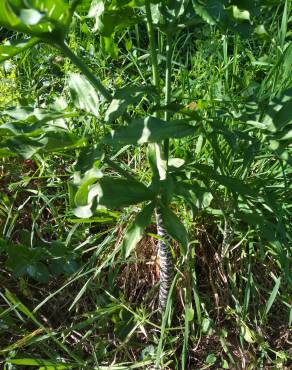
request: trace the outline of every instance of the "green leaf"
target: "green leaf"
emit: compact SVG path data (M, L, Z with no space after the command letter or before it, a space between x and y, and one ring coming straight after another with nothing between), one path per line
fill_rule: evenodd
M127 258L140 240L141 240L144 232L144 229L150 224L152 215L154 210L154 203L151 203L143 208L141 211L136 217L134 221L128 228L125 236L122 243L121 249L125 257Z
M274 124L277 130L279 130L286 126L288 124L292 123L292 100L286 102L283 106L275 115L273 119Z
M6 141L1 142L0 147L5 149L9 149L12 153L15 153L21 156L26 159L30 158L31 157L44 147L44 144L37 141L38 140L33 140L25 136L18 136L13 138L5 140Z
M119 48L117 44L114 39L114 35L112 35L108 37L102 36L100 36L100 47L103 52L108 55L113 59L117 59L119 55Z
M26 159L30 158L38 152L40 151L49 152L57 152L61 151L70 150L81 147L86 143L86 139L77 137L77 136L67 132L56 132L53 131L49 132L45 132L39 137L20 135L16 136L3 140L0 144L0 148L7 149L14 153L19 155Z
M155 92L149 87L145 87L127 86L117 91L114 96L105 114L105 122L112 122L125 113L127 108L131 104L137 104L142 98L145 93L151 93Z
M226 14L224 6L225 1L213 0L193 0L193 5L196 12L202 19L211 25L215 25L220 23L226 20Z
M83 173L90 169L94 167L104 158L104 154L101 148L97 145L90 145L92 146L87 146L81 149L81 150L78 156L77 162L75 166L76 171L80 171Z
M228 9L232 19L238 21L246 21L250 22L251 20L250 16L250 12L247 10L242 10L237 7L239 6L233 5Z
M0 158L4 158L17 156L17 154L10 151L11 150L5 149L0 148ZM1 143L0 145L1 147Z
M66 118L77 117L77 113L73 112L68 112L61 110L57 110L38 108L33 107L29 106L23 106L19 107L8 108L2 112L2 115L7 115L12 118L19 121L26 121L26 123L45 123L58 120L62 118ZM13 124L21 124L21 122L13 122ZM66 126L59 126L60 127L66 128Z
M76 113L68 113L64 111L53 111L46 109L42 109L30 107L21 107L4 110L2 114L18 120L14 122L8 122L0 126L0 137L2 140L0 144L0 148L6 148L17 154L29 159L37 152L41 150L48 152L54 152L81 147L86 143L86 139L77 136L69 132L65 119L76 116Z
M206 334L210 332L212 328L212 323L211 319L210 319L206 317L202 320L202 327L201 329L204 334Z
M80 138L80 137L68 132L63 131L65 132L60 131L58 132L49 131L45 133L40 141L44 143L44 147L42 150L45 152L56 152L70 150L77 148L83 147L87 142L88 141L84 138Z
M117 208L134 204L142 202L148 200L153 200L154 195L146 186L139 182L117 178L103 177L99 182L96 188L92 187L92 194L96 194L98 198L98 204L106 207L107 208Z
M163 225L169 234L170 235L179 243L182 254L185 255L187 251L188 241L188 237L187 232L184 226L177 216L168 208L162 205L161 204L160 209L163 222Z
M167 122L150 116L144 119L140 119L132 121L129 125L112 132L110 136L106 137L103 141L108 144L115 145L126 145L130 144L139 145L150 142L159 142L164 139L171 138L180 138L195 134L196 128L187 123L187 121L183 120L171 121Z
M76 73L70 73L68 77L68 83L73 101L76 107L94 115L99 118L99 110L100 100L95 88L91 84L86 77L80 74Z
M81 366L79 364L69 363L68 364L60 362L57 362L45 359L22 358L14 358L12 359L7 360L7 363L17 365L30 366L34 366L38 367L42 365L43 367L44 365L47 370L49 366L53 368L51 369L71 369L71 367Z
M269 40L270 38L270 37L264 25L262 24L257 26L256 26L254 30L255 35L259 37L261 39Z
M34 0L27 1L21 0L2 0L0 3L0 26L19 32L25 33L34 36L38 37L45 41L55 43L61 43L64 39L68 28L71 22L72 16L78 1L73 1L70 5L68 2L61 0L42 0L44 1Z
M240 333L242 337L243 337L246 342L251 343L255 343L256 341L256 337L254 332L244 323L242 323L240 327Z
M37 263L30 265L26 267L27 274L36 280L40 282L45 284L48 282L49 278L49 271L45 264L41 262L37 262Z
M78 191L75 197L75 205L77 206L73 211L77 217L86 218L92 216L96 207L101 208L108 208L110 209L123 207L154 199L155 195L153 192L140 182L132 180L128 180L120 178L103 177L96 183L92 185L95 179L91 181L90 177L81 187Z
M194 165L200 172L205 174L206 176L207 174L207 179L212 179L224 186L233 192L239 194L251 196L256 196L257 194L257 190L244 183L242 180L229 176L221 175L216 172L212 167L206 165L200 164L196 164L198 165Z
M102 173L100 170L92 168L88 171L85 174L83 178L79 184L80 185L78 190L76 194L75 195L74 201L77 206L85 206L89 203L88 200L88 195L90 187L93 184L104 175ZM76 179L75 182L76 184Z
M209 353L205 361L206 363L206 364L210 365L214 365L216 362L217 358L215 354L214 353L210 353L210 355Z
M16 296L7 289L5 289L5 296L12 304L17 306L18 310L20 311L34 322L37 322L36 318L32 312L19 300Z
M29 38L31 39L19 40L15 42L0 45L0 63L24 51L37 44L40 40L37 38Z
M127 2L117 2L114 7L104 1L100 0L94 0L88 13L88 17L96 19L95 25L93 29L94 32L98 32L102 37L110 38L117 30L128 27L131 25L136 24L139 19L136 14L131 7L127 6Z
M193 212L196 213L198 209L201 209L209 207L211 202L213 198L212 194L205 188L200 186L196 183L192 184L181 182L176 182L175 187L175 194L182 197L183 197L184 201L190 204L193 209Z
M273 289L267 302L265 307L264 316L268 316L267 315L271 308L277 296L281 281L281 277L279 277L276 281Z
M186 305L185 310L185 320L188 321L192 321L194 318L194 309L188 305Z

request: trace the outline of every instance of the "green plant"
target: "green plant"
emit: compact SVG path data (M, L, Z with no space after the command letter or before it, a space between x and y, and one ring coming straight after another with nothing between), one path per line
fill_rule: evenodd
M151 211L157 207L157 222L160 226L160 250L168 250L161 254L161 266L166 268L166 272L161 272L163 292L160 305L165 306L170 279L168 270L171 260L169 235L178 241L182 255L187 255L188 238L186 229L170 207L173 198L180 197L193 208L202 195L212 193L210 180L225 186L233 205L227 209L222 208L225 219L249 212L246 208L241 209L240 202L244 198L244 207L254 211L260 197L274 213L281 212L276 205L272 205L260 183L250 186L244 182L244 167L249 166L254 157L245 160L241 179L233 177L221 158L216 135L222 135L230 140L259 141L249 134L231 131L228 127L228 122L240 119L238 115L229 114L219 115L215 112L213 130L209 133L204 126L204 118L199 113L171 106L172 89L171 85L172 65L172 39L183 27L203 20L213 25L217 24L221 28L232 26L242 34L265 27L254 23L252 16L257 14L261 6L266 6L265 2L259 2L257 7L253 4L243 11L231 2L172 2L164 1L151 5L149 1L134 3L94 2L88 12L97 19L95 27L106 41L113 43L112 37L116 30L144 21L143 8L145 10L153 75L153 85L157 90L143 87L123 88L113 95L70 49L64 40L76 7L84 4L75 0L70 4L59 0L58 6L52 1L21 3L5 0L1 5L1 26L28 34L32 37L13 45L1 46L2 60L41 42L57 47L77 66L100 95L110 103L104 115L105 122L109 124L121 118L130 124L118 128L106 135L93 145L89 144L88 138L75 136L53 123L55 119L75 117L78 113L23 109L20 114L15 110L5 110L2 114L18 119L12 123L1 125L2 139L2 153L7 155L9 149L28 158L40 151L59 151L80 149L78 167L83 175L75 178L71 191L74 213L81 218L92 216L99 207L118 208L141 202L148 202L126 233L123 245L124 254L128 256L135 244L141 239L144 228L151 222ZM257 110L252 118L249 112L248 122L269 131L264 138L283 160L287 159L285 142L290 139L288 125L290 121L291 97L288 92L277 105L277 113L267 119ZM141 145L149 142L148 155L153 174L151 182L146 186L109 159L106 149L107 145L117 150L126 145ZM199 133L211 143L218 156L213 167L206 164L184 162L182 158L169 158L170 139L185 137ZM157 29L165 40L165 103L157 105L154 116L132 119L126 111L129 104L137 104L144 96L153 97L156 93L160 102L161 84L155 33ZM79 107L98 116L99 97L80 75L70 75L71 92L77 97ZM121 177L117 178L104 175L100 169L102 161L120 172ZM141 9L136 17L136 8ZM160 117L164 111L164 120Z
M287 360L286 350L280 351L266 334L267 327L289 310L289 245L291 238L289 219L289 183L291 112L291 44L287 29L290 5L288 1L277 3L271 12L269 2L194 1L184 2L145 2L96 1L91 4L81 1L76 9L65 46L59 37L45 41L56 48L41 46L39 32L34 49L25 49L27 43L3 46L3 53L14 55L22 49L24 57L18 56L18 71L23 71L23 83L32 93L21 98L32 107L10 108L8 104L1 111L1 153L5 172L23 166L16 154L35 159L35 174L21 174L8 187L14 194L12 202L1 194L0 213L4 221L1 253L6 259L6 270L19 274L18 266L10 263L17 251L25 251L20 266L22 293L29 301L30 276L37 280L36 267L54 274L51 265L57 260L73 257L83 261L69 279L62 282L36 303L34 298L29 302L35 307L34 316L9 290L1 295L0 323L9 337L15 333L15 327L20 326L22 339L2 348L9 366L62 366L82 368L99 368L101 363L122 362L116 368L128 368L127 360L142 368L155 363L157 368L187 368L192 360L192 353L202 342L215 341L211 349L207 345L200 367L243 367L284 366ZM134 293L130 305L114 282L120 275L124 266L131 267L137 260L135 245L141 240L145 229L153 237L151 222L155 209L161 228L155 236L165 254L160 272L162 280L165 265L165 285L161 284L160 304L164 310L160 327L150 309L146 309ZM70 302L69 317L63 327L55 324L53 334L36 319L61 292ZM32 223L28 242L18 239L17 223L32 198L26 194L33 194ZM68 239L66 251L61 242L52 250L64 256L50 254L52 243L42 244L38 253L38 237L45 233L60 240ZM41 54L47 55L45 84L39 92L32 79L43 81ZM38 223L38 210L44 204L53 214L47 221ZM96 45L96 36L89 33L90 26L94 28L100 42L97 58L91 57L92 44ZM235 340L245 362L239 365L234 348ZM169 243L169 233L180 242L180 251ZM53 98L61 92L68 98L69 105ZM80 317L75 315L88 300L93 301ZM117 226L101 228L100 223L107 220L114 221ZM132 224L127 220L133 209L139 212ZM51 60L58 63L58 79L52 71ZM72 61L73 66L59 56L60 48ZM92 347L90 358L82 353L82 346ZM132 289L131 275L123 283ZM41 22L55 24L44 14ZM70 343L69 335L76 336L75 330L80 338ZM81 39L78 26L90 41ZM68 186L67 178L74 172L74 179ZM24 2L37 8L41 2ZM86 17L87 13L96 20L96 25ZM82 62L72 51L83 55ZM143 347L143 358L136 356ZM103 208L122 210L114 213ZM31 323L38 329L31 333ZM90 72L95 69L99 80ZM86 250L79 254L81 244ZM73 234L75 243L68 242ZM138 207L124 208L137 203Z

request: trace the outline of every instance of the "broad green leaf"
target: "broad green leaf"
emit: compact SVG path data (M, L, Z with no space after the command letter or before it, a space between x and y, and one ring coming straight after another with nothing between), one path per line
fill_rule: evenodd
M103 175L100 170L95 169L91 169L85 173L85 175L75 196L74 200L76 205L81 207L84 206L88 205L89 201L88 200L88 195L90 188L90 186L100 179Z
M100 100L98 94L96 90L88 80L85 76L77 73L70 73L68 77L68 83L73 100L76 107L94 115L99 118L99 108Z
M117 91L114 96L105 114L105 118L106 122L112 122L125 113L127 108L131 104L137 104L141 99L145 93L154 93L153 89L149 87L145 87L127 86Z
M168 208L164 206L160 205L160 209L163 222L163 225L169 234L170 235L179 243L182 254L185 255L187 251L188 241L188 237L187 232L184 226L177 216Z
M264 25L262 24L255 27L254 31L255 35L259 37L260 39L264 39L269 40L270 38L270 37Z
M127 6L128 1L117 1L113 7L111 3L100 0L94 0L91 5L88 15L88 17L96 19L95 25L93 29L94 32L99 32L100 35L104 37L109 38L118 30L127 27L136 23L139 19L137 15L130 6Z
M178 169L184 165L185 164L185 160L181 158L169 158L168 162L168 166L173 168L174 169Z
M108 208L110 209L123 207L154 199L155 194L143 184L137 181L120 178L104 177L100 179L99 178L97 183L92 184L96 179L91 180L90 178L85 182L77 192L75 199L75 203L76 207L73 211L76 216L82 218L87 218L93 216L95 208Z
M278 130L283 128L284 127L288 124L292 123L292 100L291 100L287 102L286 102L282 108L276 113L273 119L274 124L277 129Z
M66 150L70 150L76 148L83 147L86 142L86 139L77 137L77 136L67 132L50 131L42 134L41 137L37 137L21 135L11 137L0 142L0 148L8 150L21 156L26 159L30 158L38 152L42 150L46 152L57 152Z
M152 215L154 210L154 203L151 203L143 208L140 212L136 217L132 224L128 227L127 231L122 243L121 249L125 257L127 258L140 240L141 240L144 232L144 229L150 224Z
M74 117L76 117L79 115L75 112L69 112L62 110L58 110L38 108L33 107L29 106L23 106L19 107L14 107L5 109L2 113L2 115L7 115L12 118L19 121L25 121L27 123L46 123L52 121ZM61 125L59 120L57 125L66 129L66 125ZM17 124L22 124L19 122L17 122Z
M202 324L201 329L204 334L206 334L210 332L212 328L212 320L209 318L205 317L202 321Z
M175 195L182 196L186 203L189 203L192 208L194 213L197 213L198 209L203 209L209 207L213 198L212 194L205 188L200 186L196 183L192 184L181 182L176 182L175 187Z
M0 45L0 63L28 49L36 44L40 41L38 38L29 38L31 39L20 40L16 42L12 43L7 43Z
M17 121L15 122L9 122L4 124L0 126L0 133L1 137L7 137L23 135L28 136L32 138L38 136L40 136L43 132L43 127L41 123L31 124L26 123L28 122Z
M193 5L196 12L202 19L211 25L215 25L220 23L226 21L226 12L224 6L225 1L213 0L193 0Z
M37 263L27 266L26 269L27 274L36 280L42 283L47 283L49 279L49 271L45 264L41 262L37 262Z
M0 148L7 149L11 151L13 153L15 153L21 156L26 159L30 158L31 157L44 147L44 144L37 141L38 140L33 140L25 136L19 136L5 140L0 143Z
M160 185L158 183L159 179L161 181L166 180L167 176L167 162L163 155L163 149L161 144L157 143L153 143L149 145L148 144L147 153L148 159L152 170L153 176L153 180L152 182L155 188Z
M98 204L107 208L117 208L127 206L149 200L153 200L154 195L146 186L139 182L117 178L103 177L99 182L99 183L92 187L89 192L89 199L95 196L99 199L97 199Z
M162 32L167 33L175 33L178 27L182 28L192 23L196 15L195 14L191 5L191 2L187 0L183 0L179 1L166 1L158 2L158 4L152 6L152 11L154 23L156 23L158 27Z
M153 117L148 117L144 119L140 119L132 121L129 125L112 132L110 136L106 137L104 140L105 143L113 145L125 145L129 144L140 145L149 142L159 142L164 139L171 138L180 138L195 134L196 128L187 123L187 121L183 120L171 121L167 122Z
M78 156L77 162L75 166L76 171L79 171L83 173L90 169L94 167L104 158L104 154L102 150L103 149L96 145L86 146L86 147L82 148Z
M214 174L213 177L217 182L234 192L239 194L252 196L256 196L257 194L257 190L251 187L246 184L241 180L230 176L226 176L217 174Z
M61 43L64 39L72 18L72 16L78 1L74 1L69 4L68 2L61 0L8 0L2 0L0 3L0 26L19 32L25 33L34 36L38 37L45 41L53 43Z
M17 156L17 154L12 152L8 149L5 149L1 148L1 143L0 145L0 158L4 158Z
M43 150L46 152L56 152L70 150L83 147L87 144L87 139L86 139L65 131L47 131L40 140L44 145Z
M265 110L262 118L258 113L258 107L256 104L251 111L246 113L242 115L243 121L246 121L246 123L266 132L268 135L269 140L273 137L270 135L275 135L275 140L279 139L280 137L284 136L282 130L286 128L292 121L291 113L292 109L292 89L288 89L282 93L279 97L273 99ZM281 135L278 138L277 135ZM286 129L289 131L289 128Z

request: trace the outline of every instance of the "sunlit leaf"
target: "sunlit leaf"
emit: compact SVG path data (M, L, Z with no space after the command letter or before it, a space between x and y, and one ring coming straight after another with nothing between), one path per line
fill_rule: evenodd
M226 14L224 6L225 1L213 0L193 0L193 5L195 10L197 14L201 17L208 23L212 25L218 24L226 20Z
M16 42L11 43L7 43L0 45L0 63L24 51L28 49L33 46L39 42L39 38L29 38L31 39L20 40Z
M111 136L104 139L105 143L113 145L125 145L129 144L140 145L149 142L159 142L164 139L171 138L180 138L195 134L196 128L192 126L184 120L171 121L167 122L153 117L148 117L144 119L140 119L132 121L129 125L112 132Z
M99 179L94 175L92 177L88 176L85 181L78 190L75 196L75 202L76 208L74 209L74 213L77 217L86 218L92 216L96 207L107 208L111 209L123 207L154 199L155 195L153 192L140 182L121 178L103 177Z
M127 86L117 91L114 96L105 114L105 118L106 122L112 122L116 119L124 114L127 108L131 104L137 104L141 99L145 93L153 94L154 92L152 88L146 87L137 87Z
M27 1L21 0L2 0L0 3L0 26L19 32L20 32L41 38L42 40L54 43L63 41L70 23L77 1L73 1L70 5L68 2L61 0L31 0Z
M99 106L100 100L95 88L91 84L86 77L77 73L70 73L68 77L68 83L73 100L76 107L94 115L99 117Z

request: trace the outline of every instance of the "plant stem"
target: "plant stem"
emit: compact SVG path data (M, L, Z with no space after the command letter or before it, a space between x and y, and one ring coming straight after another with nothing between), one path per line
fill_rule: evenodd
M167 32L166 39L166 64L165 85L165 106L169 105L171 101L171 85L172 63L172 48L171 43L172 39L171 35ZM164 154L167 161L168 161L169 153L169 139L165 139L167 140L164 140ZM166 122L170 119L170 112L166 109L164 118Z
M72 51L65 42L61 44L58 44L58 48L72 61L88 79L90 82L100 93L107 101L111 101L112 100L112 96L110 92L100 81L89 69L77 55L72 52Z
M152 64L153 82L154 86L156 86L159 90L159 79L158 66L158 62L156 46L154 30L151 11L150 0L145 0L146 15L148 32L150 45L150 51Z
M147 24L148 34L150 46L150 50L152 69L152 76L153 84L157 89L159 95L160 93L158 63L156 44L153 24L152 15L151 11L150 0L145 0L146 16L147 20ZM161 143L154 143L153 145L155 153L156 161L156 166L161 180L165 180L166 178L167 165L165 159L163 155L163 149ZM155 117L159 117L159 112L155 112Z
M173 279L173 264L171 252L171 238L168 233L163 224L163 218L160 209L156 208L155 212L156 216L157 234L160 238L157 244L160 261L160 279L159 302L159 307L161 311L164 311L166 307L168 295ZM150 0L145 0L148 33L149 37L151 60L152 64L153 84L159 90L159 77L157 53L155 39L154 30L151 11ZM165 158L165 148L162 147L161 143L154 143L156 166L159 174L160 180L165 180L167 177L167 161ZM165 100L169 100L170 96L171 70L167 67L166 78L166 91ZM167 63L169 67L171 64L171 52L169 52L169 57L170 59ZM156 112L155 116L159 118L159 113ZM158 175L154 173L154 177Z

